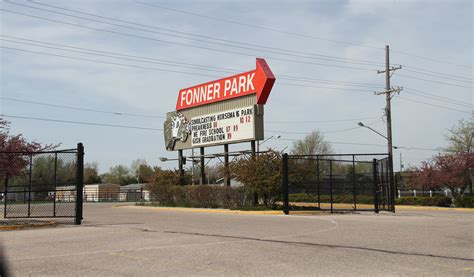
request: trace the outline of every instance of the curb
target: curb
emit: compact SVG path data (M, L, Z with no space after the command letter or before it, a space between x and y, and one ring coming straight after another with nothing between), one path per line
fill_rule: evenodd
M174 211L185 212L210 213L233 214L265 214L278 215L283 214L283 211L242 211L238 210L218 209L195 208L173 207L165 207L143 206L113 206L113 208L129 208L154 210L165 211Z
M425 206L421 206L401 205L396 205L395 207L396 209L407 210L416 210L435 211L457 211L470 212L474 212L474 208L463 208L447 207L443 207Z
M232 214L262 215L284 215L283 211L278 210L258 211L243 211L239 210L219 209L197 208L175 207L167 207L145 206L134 206L120 205L116 205L112 208L121 208L144 209L162 211L194 212L199 213L209 213ZM474 212L474 209L466 208L435 207L425 206L414 206L402 205L404 206L397 205L395 210L407 211L407 210L430 211L453 211L470 212ZM321 214L325 211L291 211L291 215L296 215Z
M30 224L22 224L7 226L0 226L0 231L9 230L29 229L41 228L44 227L56 225L56 222L51 221L51 222L44 223Z

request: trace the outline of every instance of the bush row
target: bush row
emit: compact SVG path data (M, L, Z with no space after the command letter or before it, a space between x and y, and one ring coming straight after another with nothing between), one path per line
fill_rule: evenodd
M154 199L158 205L165 206L190 207L203 208L232 208L252 205L251 204L252 200L253 199L251 193L243 187L238 187L236 188L223 186L201 185L197 185L193 186L156 186L153 191Z
M299 194L289 194L289 202L303 202L318 203L318 194L306 194L303 193ZM353 195L345 194L341 195L333 195L333 203L353 203L354 201ZM356 202L359 204L373 204L373 197L366 195L356 195ZM320 195L320 201L323 203L330 203L331 199L330 195Z
M168 206L206 208L239 208L252 206L253 202L253 193L244 187L234 187L203 185L195 186L158 186L154 187L153 193L155 205ZM450 197L442 196L436 196L432 197L403 197L396 199L396 205L412 205L429 206L450 207L453 202ZM289 202L297 202L318 203L318 195L314 194L309 194L302 193L298 194L289 194ZM468 196L466 195L454 201L457 207L465 207L474 208L474 196ZM343 195L333 195L333 203L353 203L353 195L345 194ZM356 195L357 204L373 204L373 197L368 195ZM330 195L320 195L320 201L323 203L330 203Z
M429 206L450 207L452 204L452 200L450 197L442 196L436 196L432 197L403 197L396 199L396 205L412 205ZM289 202L297 202L318 203L318 194L289 194ZM474 207L474 196L464 196L456 201L456 207ZM333 195L333 203L353 203L353 195L344 194L346 195ZM366 195L357 195L356 200L358 204L373 204L373 197ZM323 203L330 203L330 195L321 195L319 200Z
M456 200L456 206L459 207L474 208L474 196L472 195L464 195Z
M429 206L450 207L452 204L452 200L450 197L442 196L436 196L432 197L403 197L396 199L396 204L399 205L410 205Z

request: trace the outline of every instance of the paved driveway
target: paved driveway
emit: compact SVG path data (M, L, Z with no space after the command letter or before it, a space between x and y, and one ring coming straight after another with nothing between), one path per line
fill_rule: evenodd
M82 226L62 225L54 228L8 231L0 232L0 237L5 249L11 272L17 276L66 275L85 276L181 276L185 275L242 276L335 275L357 276L378 275L405 275L474 276L474 213L463 211L426 211L420 210L402 211L394 215L389 213L375 214L370 213L299 216L212 213L180 210L116 207L110 204L85 204L85 222Z

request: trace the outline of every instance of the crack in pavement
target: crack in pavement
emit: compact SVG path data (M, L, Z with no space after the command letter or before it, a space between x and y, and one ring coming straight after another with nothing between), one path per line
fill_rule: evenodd
M421 253L405 252L389 250L373 248L353 246L336 245L328 244L322 244L306 242L286 241L272 239L260 238L244 237L225 235L209 234L188 232L170 231L164 231L164 233L177 234L183 234L190 235L211 237L226 238L243 240L264 242L277 243L298 245L305 246L321 247L346 249L367 251L398 255L418 256L435 258L448 259L458 260L465 261L470 261L474 262L474 259L469 258L455 257Z

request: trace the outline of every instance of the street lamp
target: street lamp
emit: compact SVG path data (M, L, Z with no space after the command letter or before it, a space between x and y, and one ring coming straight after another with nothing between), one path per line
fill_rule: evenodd
M275 137L273 134L272 136L271 136L268 138L264 140L260 143L261 142L257 141L257 152L259 152L260 145ZM276 137L277 139L281 138L281 135L277 135Z
M365 127L379 135L387 140L389 160L390 176L390 182L392 186L393 190L391 190L392 196L393 198L396 187L395 189L395 184L393 174L393 149L397 149L398 147L392 145L391 134L391 129L388 133L388 137L384 135L372 128L363 124L362 122L358 122L359 127ZM395 203L392 203L392 212L395 212Z
M165 162L171 160L165 157L159 157L159 159L161 162Z
M372 131L386 139L388 142L388 138L379 132L372 128L363 124L362 122L358 122L358 125L361 127L367 128Z

